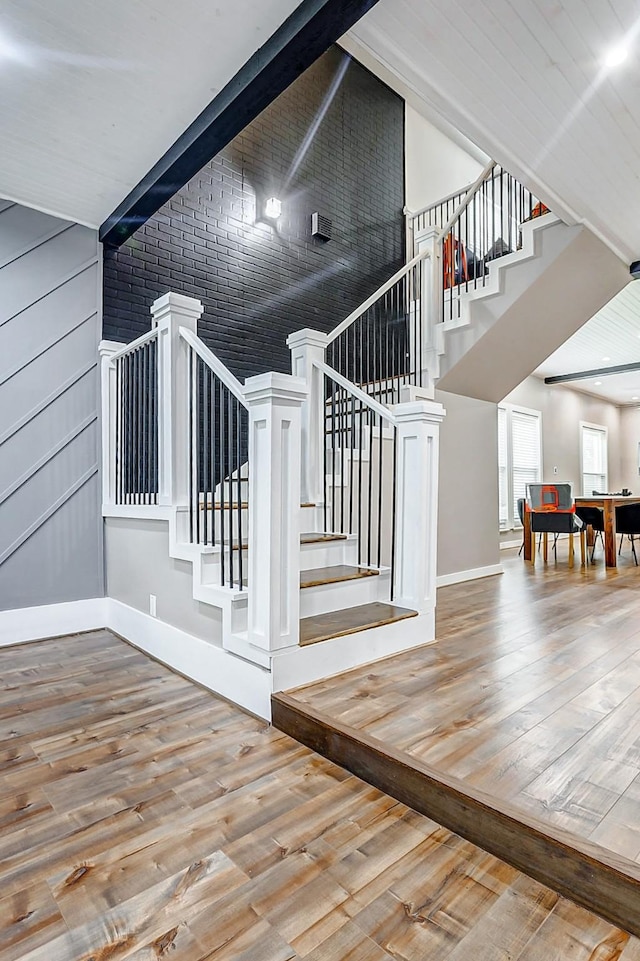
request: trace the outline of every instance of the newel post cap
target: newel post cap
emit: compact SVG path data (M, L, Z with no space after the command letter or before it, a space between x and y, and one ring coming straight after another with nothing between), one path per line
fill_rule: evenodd
M199 319L204 310L203 304L200 300L170 291L154 301L150 308L154 323L156 324L170 315L183 318Z
M308 395L308 387L304 379L276 372L268 372L245 379L244 396L247 404L251 405L268 401L284 403L290 406L302 406Z
M289 335L286 342L287 346L291 349L307 346L318 347L325 349L329 343L329 335L313 329L305 328Z
M418 401L412 401L394 405L393 410L394 418L398 426L404 424L420 422L423 423L441 423L446 415L446 411L442 404L434 401L422 400Z

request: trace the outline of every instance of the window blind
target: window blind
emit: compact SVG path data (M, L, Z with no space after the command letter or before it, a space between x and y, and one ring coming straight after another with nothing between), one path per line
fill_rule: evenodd
M524 410L505 405L498 408L498 460L499 482L499 517L501 529L510 529L520 525L517 503L519 498L526 498L526 484L540 482L542 473L541 440L541 412Z
M518 518L517 505L518 498L526 497L526 485L541 481L541 465L540 420L539 414L526 413L516 410L512 410L512 462L513 484L513 517Z
M595 489L600 492L606 492L608 487L607 470L607 434L606 429L593 426L581 425L581 434L583 494L589 497Z

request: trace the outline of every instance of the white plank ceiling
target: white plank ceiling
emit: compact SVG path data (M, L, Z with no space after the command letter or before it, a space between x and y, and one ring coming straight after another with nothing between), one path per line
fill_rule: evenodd
M299 0L213 0L49 0L0 0L0 195L93 226L99 226L227 82L298 5Z
M541 377L553 376L640 362L640 280L630 283L538 368L535 373ZM640 401L640 370L621 374L591 377L585 380L570 381L567 386L604 398L620 405L637 405Z
M628 262L640 258L640 7L636 0L382 0L347 34L482 149L526 181L564 219L586 223ZM630 54L626 62L608 73L601 65L606 51L623 41L629 45Z

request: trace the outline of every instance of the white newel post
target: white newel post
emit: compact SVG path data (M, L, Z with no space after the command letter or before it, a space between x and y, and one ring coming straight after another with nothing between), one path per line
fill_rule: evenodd
M435 611L437 544L439 427L446 413L441 404L425 400L399 404L394 409L397 426L397 447L395 547L396 557L395 566L394 603L417 611L422 614Z
M197 323L203 312L201 301L177 293L169 292L155 301L151 307L153 326L158 328L158 385L159 505L185 505L188 500L188 445L189 441L188 422L188 347L179 334L179 328L184 327L197 335Z
M423 274L423 291L421 292L422 326L425 343L422 348L435 346L434 339L434 327L440 320L443 273L443 267L441 257L441 247L438 241L440 228L432 226L420 231L415 238L416 253L428 253Z
M324 423L324 409L323 376L313 364L314 360L325 362L325 354L329 339L326 334L310 329L303 329L290 335L286 341L291 351L292 375L307 382L308 394L302 408L302 442L301 497L302 503L318 504L322 502L324 487L323 469Z
M104 506L115 504L115 444L116 418L118 399L116 395L116 370L115 365L111 363L111 357L124 346L120 342L101 341L98 348L100 359L101 383L101 415L102 437L102 502Z
M247 379L245 383L245 399L249 412L249 485L250 495L248 560L249 566L248 639L250 644L266 652L274 652L299 644L300 503L301 408L307 396L307 386L304 381L289 375L270 372Z

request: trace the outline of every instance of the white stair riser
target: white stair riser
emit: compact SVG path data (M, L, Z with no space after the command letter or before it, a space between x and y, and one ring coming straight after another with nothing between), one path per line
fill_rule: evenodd
M314 544L301 544L300 559L300 569L304 571L342 564L357 565L357 545L355 540L340 540L324 542Z
M379 575L300 589L300 614L302 618L336 611L377 601L389 601L390 577L388 572L384 572Z

